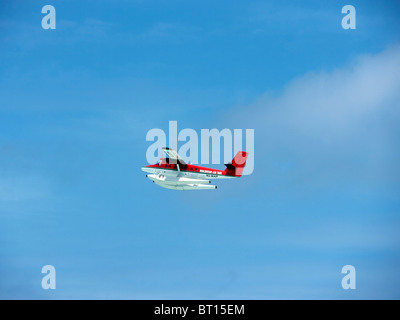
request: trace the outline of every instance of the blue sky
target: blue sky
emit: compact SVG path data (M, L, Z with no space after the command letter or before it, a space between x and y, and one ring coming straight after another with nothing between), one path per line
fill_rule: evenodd
M357 14L357 30L343 30L341 25L343 1L53 1L11 1L0 4L0 298L5 299L105 299L110 298L133 299L400 299L399 141L400 69L400 7L396 1L353 1ZM177 192L155 187L139 168L146 164L146 132L154 127L167 130L169 120L178 120L178 129L255 128L255 169L253 174L234 181L221 181L216 192ZM41 289L41 267L48 264L54 265L57 273L57 290ZM42 30L41 7L51 3L57 11L57 30ZM341 289L341 267L354 264L357 272L357 290Z

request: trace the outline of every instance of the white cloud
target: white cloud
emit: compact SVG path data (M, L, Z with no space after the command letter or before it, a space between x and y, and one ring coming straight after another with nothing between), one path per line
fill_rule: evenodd
M326 178L350 181L354 176L360 184L367 181L375 184L399 183L400 178L397 168L399 157L398 145L399 141L400 73L400 46L394 46L378 54L361 56L347 66L328 72L310 73L294 80L279 94L266 94L250 106L242 107L234 113L233 122L247 128L255 128L255 149L256 156L255 173L263 174L280 179L292 179L303 185L307 185L319 181L319 185L327 185Z

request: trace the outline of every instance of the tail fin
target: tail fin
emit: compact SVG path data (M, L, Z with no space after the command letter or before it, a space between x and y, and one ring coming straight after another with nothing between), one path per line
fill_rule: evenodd
M245 164L247 159L248 153L243 151L239 151L235 156L231 162L227 164L225 164L226 166L225 174L229 176L239 177L242 175Z

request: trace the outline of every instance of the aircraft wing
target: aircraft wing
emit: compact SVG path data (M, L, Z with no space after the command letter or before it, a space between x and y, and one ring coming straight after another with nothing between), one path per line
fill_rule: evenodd
M167 154L170 159L174 159L180 163L178 164L186 165L186 163L184 161L175 150L167 147L166 147L162 149L165 150L163 151Z

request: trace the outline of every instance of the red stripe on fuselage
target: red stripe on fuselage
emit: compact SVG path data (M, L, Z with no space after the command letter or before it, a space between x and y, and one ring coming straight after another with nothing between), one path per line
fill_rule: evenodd
M192 165L188 164L184 165L180 164L179 167L181 172L199 173L212 174L222 175L226 175L226 171L210 168ZM160 169L165 169L174 170L178 171L177 166L178 165L174 164L162 163L164 162L152 165L145 166L149 168Z

